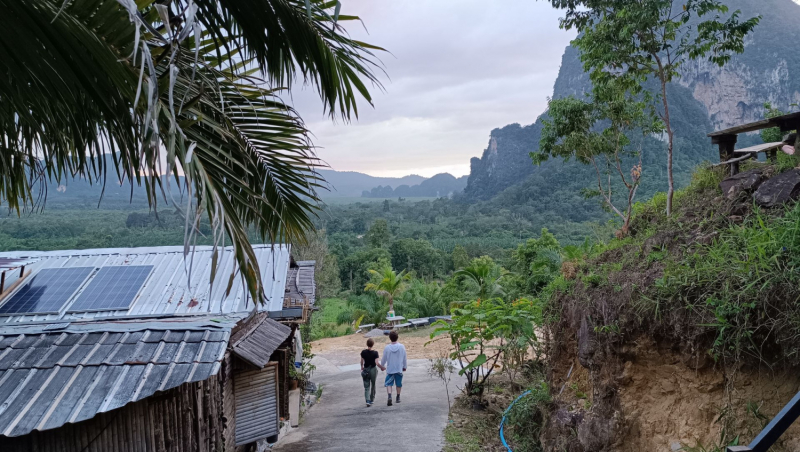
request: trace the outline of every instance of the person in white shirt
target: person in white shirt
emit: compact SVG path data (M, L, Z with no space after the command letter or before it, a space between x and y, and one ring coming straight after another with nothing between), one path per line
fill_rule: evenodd
M387 390L388 398L387 406L392 406L392 387L396 386L397 390L396 403L400 403L400 395L402 387L403 372L405 372L407 367L407 360L406 351L404 345L398 343L398 333L392 330L389 335L391 342L384 349L381 361L381 367L386 370L385 385Z

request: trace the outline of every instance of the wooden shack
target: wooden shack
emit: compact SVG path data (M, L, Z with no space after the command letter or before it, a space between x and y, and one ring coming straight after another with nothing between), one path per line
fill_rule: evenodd
M254 305L243 286L229 292L208 284L211 249L199 249L193 259L199 270L188 278L181 247L36 253L24 259L29 273L21 279L14 269L8 268L9 288L0 297L0 451L253 451L259 441L275 441L287 411L282 406L288 369L293 359L295 321L271 319L270 312L282 312L291 268L297 268L286 247L257 247L266 299ZM232 262L223 260L220 268L230 268Z

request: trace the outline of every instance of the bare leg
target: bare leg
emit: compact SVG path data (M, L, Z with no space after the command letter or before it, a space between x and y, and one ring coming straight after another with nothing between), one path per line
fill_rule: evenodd
M400 395L401 393L401 389L402 389L401 387L397 387L397 395Z

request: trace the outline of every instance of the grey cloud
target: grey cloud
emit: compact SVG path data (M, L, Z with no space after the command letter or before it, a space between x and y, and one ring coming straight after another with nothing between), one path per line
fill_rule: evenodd
M524 0L495 0L491 2L470 0L451 0L391 2L382 0L343 0L343 12L361 16L369 31L368 35L357 23L348 24L352 37L385 47L391 54L380 54L389 78L384 78L385 92L375 91L373 108L361 101L359 119L350 123L332 122L321 114L322 107L312 90L294 90L293 101L314 134L319 156L337 170L354 170L379 175L399 175L413 172L431 175L443 167L457 173L468 173L469 158L478 155L485 148L490 130L514 122L531 123L542 113L558 72L561 54L573 35L558 29L559 12L552 9L547 2Z

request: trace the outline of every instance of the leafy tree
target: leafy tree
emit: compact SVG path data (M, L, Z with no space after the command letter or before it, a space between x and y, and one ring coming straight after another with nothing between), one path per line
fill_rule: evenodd
M662 132L661 123L647 107L645 102L634 99L616 82L596 86L591 100L585 101L572 97L550 100L548 109L549 119L545 120L538 152L532 152L531 157L537 163L542 163L552 157L560 158L566 161L573 159L583 164L592 164L596 175L596 189L583 189L586 197L598 196L602 198L604 207L613 212L622 220L623 225L619 232L621 236L627 235L636 193L640 186L642 175L642 143L647 136ZM617 207L613 189L620 183L628 190L623 208ZM634 144L629 136L636 133L641 134L641 139ZM629 172L623 166L638 156ZM612 177L618 182L612 184Z
M332 297L338 294L341 289L341 282L338 264L336 256L330 253L328 249L328 241L325 229L308 232L306 241L296 245L292 249L292 253L297 260L312 260L316 261L315 270L315 279L321 298L325 298Z
M456 270L462 269L468 266L470 261L469 256L463 246L459 245L456 245L452 253L453 268Z
M503 295L504 291L499 281L508 274L490 258L485 256L483 257L474 259L469 266L454 273L454 276L462 278L470 282L474 287L474 293L479 300L486 300L493 297Z
M416 272L418 276L428 280L434 277L441 272L443 259L439 251L433 247L429 241L406 238L396 240L390 245L389 250L392 256L392 267L400 269L404 269L408 272Z
M366 241L368 245L373 248L384 248L388 247L391 240L391 234L389 229L388 222L384 219L377 219L372 224L366 234Z
M760 132L760 136L764 143L778 142L783 141L783 134L778 126L773 128L763 129ZM775 108L769 103L764 103L765 115L766 119L773 118L784 114L786 113L777 108Z
M496 298L474 301L454 310L451 323L440 321L436 323L437 327L431 335L432 340L446 333L451 343L451 351L450 358L456 361L460 367L459 374L465 377L466 381L464 389L467 394L481 398L488 378L497 367L498 360L505 357L518 360L527 354L519 349L525 349L536 340L534 330L534 325L541 325L541 309L531 301L521 299L511 303ZM509 353L507 346L511 343L516 353ZM515 365L517 361L509 364Z
M467 298L464 287L460 282L460 278L454 276L446 281L442 287L441 297L443 302L447 307L448 310L451 310L453 306L459 305L463 305Z
M341 261L340 270L340 277L343 285L353 292L357 293L361 293L364 286L369 282L370 276L370 270L376 270L390 265L391 257L387 250L380 248L372 248L370 249L362 249L348 255Z
M412 278L404 271L397 273L388 265L378 270L368 270L372 277L372 281L365 285L364 291L373 292L379 296L385 298L388 302L390 311L394 311L394 298L401 294L406 288L408 280Z
M543 227L540 238L527 240L527 242L518 246L512 253L511 260L517 287L521 294L535 295L559 274L562 262L561 249L556 237Z
M580 34L575 42L582 53L581 58L595 85L601 86L614 79L621 79L629 90L637 90L652 76L659 82L662 107L660 113L665 125L668 140L667 161L668 192L667 197L667 215L671 214L674 189L673 166L674 133L670 116L670 104L667 94L667 86L679 73L680 67L688 61L706 57L710 62L722 66L735 54L744 51L744 39L759 22L760 16L741 21L739 11L732 12L725 20L719 16L729 11L721 0L550 0L553 7L566 10L566 14L560 21L561 27L567 29L576 28Z
M247 232L250 227L262 241L301 241L311 225L318 200L319 174L313 169L318 163L306 128L295 110L281 101L277 87L289 87L297 75L315 87L329 114L348 120L357 114L357 97L372 101L366 82L377 83L371 51L378 48L350 38L340 22L358 18L339 14L340 2L317 0L260 0L246 5L230 0L115 1L0 0L0 47L7 49L0 61L0 150L4 164L0 166L0 199L16 211L35 205L38 196L37 183L58 182L74 176L100 184L121 180L146 187L148 204L155 209L163 194L171 203L170 183L188 200L180 206L187 220L185 243L193 243L199 222L205 217L213 227L214 246L231 241L241 274L254 299L262 299L260 272ZM105 164L106 153L111 153L113 164Z

